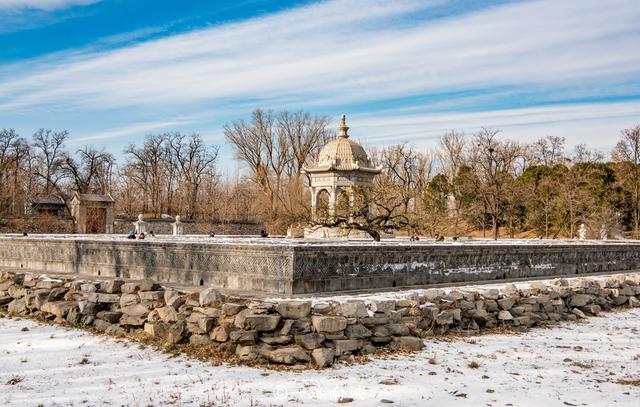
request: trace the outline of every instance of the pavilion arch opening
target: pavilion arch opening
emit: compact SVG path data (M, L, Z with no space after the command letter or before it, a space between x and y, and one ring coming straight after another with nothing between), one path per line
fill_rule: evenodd
M350 218L351 212L352 211L350 201L350 195L349 191L345 190L340 190L337 197L336 204L336 218L341 219L346 219Z
M316 218L319 220L328 220L330 213L330 199L331 197L329 191L325 189L321 189L321 190L317 192L316 201Z

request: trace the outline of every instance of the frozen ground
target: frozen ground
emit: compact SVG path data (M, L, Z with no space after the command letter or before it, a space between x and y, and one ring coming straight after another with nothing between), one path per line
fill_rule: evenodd
M471 239L463 238L454 243L450 238L443 242L437 242L430 238L424 238L418 241L411 241L405 237L384 239L380 242L375 242L371 240L345 240L323 239L294 239L279 237L260 238L255 236L223 235L212 237L205 235L184 235L180 236L164 235L158 235L141 240L128 240L125 235L108 235L54 234L31 234L24 238L21 234L0 234L0 239L9 239L76 240L113 241L126 242L130 244L161 243L188 243L228 245L249 244L292 246L361 246L365 245L386 246L417 246L434 245L438 246L447 245L499 245L503 246L516 245L532 245L536 246L561 245L619 245L640 243L638 240L556 240L534 239L503 239L497 240L477 238Z
M397 405L442 406L448 405L541 406L639 406L640 397L640 310L609 314L578 324L566 324L550 329L537 329L522 335L489 335L450 342L428 340L425 351L411 355L375 360L365 365L341 366L324 371L280 372L237 366L214 366L184 358L170 358L164 354L140 348L138 343L124 341L120 342L74 330L38 324L25 319L0 319L0 406L89 405L336 405L339 399L353 399L349 406ZM624 381L637 381L635 386Z

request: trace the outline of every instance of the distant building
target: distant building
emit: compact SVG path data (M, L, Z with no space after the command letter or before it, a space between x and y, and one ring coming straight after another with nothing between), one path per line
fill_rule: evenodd
M60 218L65 218L69 217L66 205L63 199L58 196L49 195L47 196L37 196L32 198L27 206L26 204L25 213L29 216L52 216Z
M346 124L346 117L342 114L337 137L330 141L322 148L314 165L304 167L304 171L310 175L311 203L313 221L323 217L334 218L336 214L338 200L342 194L348 200L350 210L353 210L355 192L355 188L372 186L374 176L381 172L381 168L373 166L363 147L355 141L349 138L348 132L349 128ZM321 204L327 204L327 208L320 209Z
M115 202L109 194L105 195L95 194L83 194L75 193L70 203L72 216L74 217L76 225L76 232L84 234L106 233L108 234L113 233L114 215L114 206Z

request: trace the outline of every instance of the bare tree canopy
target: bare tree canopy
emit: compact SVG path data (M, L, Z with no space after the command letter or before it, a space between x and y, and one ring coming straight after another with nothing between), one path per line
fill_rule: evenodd
M512 141L496 129L484 128L469 136L454 130L444 133L435 148L424 148L405 142L396 142L369 153L372 160L384 168L370 189L357 190L355 200L330 222L336 226L365 230L374 237L386 232L481 236L574 237L583 222L596 238L600 229L610 231L609 236L640 236L640 125L622 130L607 162L604 153L584 145L567 146L564 137L544 136L530 143ZM328 118L303 112L276 112L256 110L248 122L238 120L224 126L224 136L237 158L246 167L246 173L234 177L218 172L219 146L208 144L200 134L169 133L148 135L126 147L121 157L88 145L72 151L66 146L70 136L65 130L38 129L29 140L12 129L0 129L0 220L23 218L30 200L39 195L56 195L67 201L74 193L111 193L115 199L119 215L133 218L139 213L156 216L181 214L185 219L207 223L222 222L259 224L273 233L284 233L289 223L309 223L311 216L308 180L303 168L313 162L320 150L333 137Z

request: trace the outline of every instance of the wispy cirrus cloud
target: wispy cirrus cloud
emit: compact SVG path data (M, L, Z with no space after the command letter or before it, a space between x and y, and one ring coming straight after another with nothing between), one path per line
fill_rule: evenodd
M0 71L0 114L51 105L72 110L97 112L111 109L174 112L176 117L186 112L207 114L222 111L235 117L217 115L217 120L232 120L256 107L299 109L336 113L344 109L363 111L369 109L384 110L389 100L422 99L415 115L396 111L388 120L407 120L402 126L406 135L422 135L450 128L473 128L476 124L515 127L520 124L536 129L535 108L525 117L508 113L570 98L584 99L585 109L579 110L580 100L571 104L584 115L599 112L589 98L609 96L639 98L640 53L633 51L640 46L640 4L635 0L567 0L560 2L549 0L516 2L467 13L453 12L437 19L428 18L431 9L447 7L448 1L401 0L392 2L377 0L334 0L244 21L162 38L114 50L77 52L11 65ZM542 121L568 127L585 119L566 121L571 112L554 106ZM629 116L638 112L635 100L625 105L603 104L622 108ZM384 123L376 122L378 134L384 134ZM449 94L460 94L443 103ZM536 94L528 100L519 96ZM460 106L471 113L459 113ZM168 122L163 116L157 122ZM135 124L124 123L125 129Z
M0 0L0 11L5 10L14 11L26 9L35 9L48 11L81 5L87 5L99 2L102 0Z

